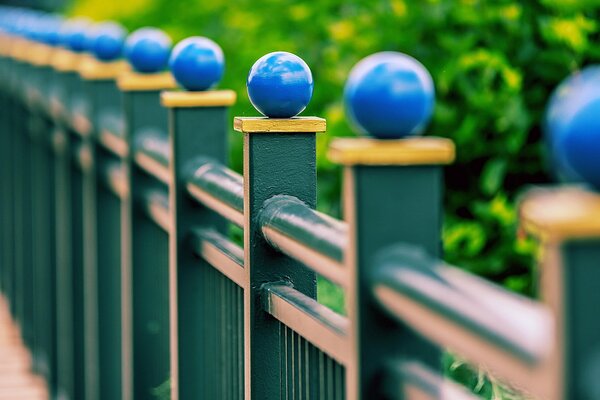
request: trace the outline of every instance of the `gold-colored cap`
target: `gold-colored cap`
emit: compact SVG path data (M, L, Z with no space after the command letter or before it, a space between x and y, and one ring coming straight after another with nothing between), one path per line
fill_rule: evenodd
M27 59L28 50L30 42L24 38L18 37L13 37L10 42L9 53L10 57L18 61L26 61Z
M144 74L132 71L118 77L117 84L120 89L124 91L142 91L165 90L170 90L175 89L177 85L175 80L171 73L167 72L150 74Z
M28 57L29 62L33 65L40 67L45 66L49 66L51 61L52 56L54 49L50 46L40 43L33 43L30 48L30 53Z
M328 153L329 159L333 162L345 165L428 165L451 164L455 158L455 146L451 140L437 137L412 137L403 139L391 140L384 140L369 138L338 138L331 143Z
M549 189L535 189L530 191L520 205L521 227L528 233L537 237L543 241L549 241L553 242L573 239L600 238L600 194L576 186L564 187Z
M71 51L63 48L56 48L52 54L52 58L50 62L52 66L56 71L63 72L76 72L81 59L82 58L80 54Z
M179 91L168 91L161 93L161 102L163 106L171 108L182 108L205 107L224 107L234 105L237 97L237 94L232 90L211 90L207 91L199 91L195 92Z
M326 131L326 119L315 117L297 117L285 119L270 118L264 117L234 117L234 130L245 133L317 133Z
M130 71L130 65L125 61L121 60L110 62L103 62L91 56L84 59L78 69L78 71L81 77L86 80L112 80L116 79L123 74Z

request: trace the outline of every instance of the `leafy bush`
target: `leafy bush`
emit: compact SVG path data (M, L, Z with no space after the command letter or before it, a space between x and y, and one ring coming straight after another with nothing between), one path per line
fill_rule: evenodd
M277 50L291 51L303 57L312 68L316 84L314 98L306 113L328 118L328 134L319 136L318 147L320 186L320 208L339 216L339 172L325 157L328 142L335 136L352 135L341 105L342 87L350 69L359 59L374 52L385 50L402 51L414 56L426 65L434 77L438 98L435 115L428 133L453 138L458 148L458 161L447 172L447 221L444 233L447 259L522 292L531 292L529 273L531 244L515 239L516 222L515 197L524 184L548 181L543 171L540 120L550 91L570 72L600 57L600 47L595 45L599 29L597 21L600 7L597 0L541 0L532 2L467 0L321 0L317 2L284 0L214 0L199 3L191 0L134 0L128 1L78 0L71 11L98 19L118 19L131 29L147 25L160 26L178 40L191 35L205 35L217 41L224 49L227 59L226 75L220 86L236 89L240 100L233 110L234 115L256 115L245 94L245 78L252 63L263 54ZM233 168L241 169L241 138L233 133Z

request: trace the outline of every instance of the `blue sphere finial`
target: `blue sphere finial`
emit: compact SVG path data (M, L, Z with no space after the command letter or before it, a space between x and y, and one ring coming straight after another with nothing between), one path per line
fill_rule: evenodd
M190 37L178 43L173 50L169 61L169 65L173 75L179 84L186 89L192 91L199 91L208 89L217 84L223 76L224 68L224 57L222 49L213 41L204 37Z
M309 67L302 59L291 53L279 51L267 54L255 62L250 71L247 80L247 89L250 100L254 107L265 116L275 118L288 118L296 116L303 111L311 100L314 85L312 75Z
M98 24L95 28L93 37L90 44L90 49L99 60L104 61L112 61L122 57L125 40L127 33L126 29L118 23L110 21Z
M146 73L153 73L162 71L167 67L172 43L171 39L166 33L159 29L150 27L145 27L134 31L127 39L125 43L125 54L133 68L139 72Z
M63 39L62 42L66 47L75 52L83 52L87 50L88 36L92 23L90 19L86 17L77 17L67 21L64 25Z
M395 139L422 133L432 115L435 101L434 85L431 76L425 67L415 59L402 53L394 52L382 52L368 56L355 65L351 71L345 86L344 93L345 109L352 124L361 134L368 134L381 139Z
M545 127L550 155L553 166L560 178L570 181L586 181L599 190L600 187L600 66L591 66L565 79L557 88L552 96L546 112Z

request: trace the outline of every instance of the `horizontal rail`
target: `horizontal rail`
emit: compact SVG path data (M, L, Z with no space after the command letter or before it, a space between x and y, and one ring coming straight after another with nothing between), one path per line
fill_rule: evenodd
M121 199L126 199L129 195L129 186L128 186L124 169L118 162L110 162L105 165L101 173L102 179L103 181L110 190Z
M268 284L263 287L264 297L264 306L266 311L282 323L293 330L316 347L343 365L348 365L350 353L347 349L351 348L347 334L349 327L347 318L335 312L293 288L284 284Z
M229 240L228 238L212 229L205 229L200 228L192 230L192 238L191 242L194 253L205 260L225 276L242 288L246 286L247 278L244 268L244 253L242 248Z
M76 146L74 157L79 168L84 172L89 171L92 167L94 162L92 153L90 148L87 143L83 143Z
M401 400L478 400L479 398L470 393L467 389L448 379L434 371L424 364L416 361L398 360L387 364L382 385L386 398Z
M244 227L244 195L243 180L242 176L215 161L209 160L203 160L191 176L187 184L187 190L191 197L198 201L240 227Z
M263 234L268 242L276 249L291 257L296 259L305 264L321 275L342 286L347 286L348 276L343 265L345 250L348 244L348 229L345 223L341 222L317 212L295 197L287 196L277 196L265 202L265 207L261 214L261 225Z
M146 211L151 219L166 232L169 233L171 229L171 220L169 206L168 196L165 192L158 190L148 190L143 197L143 203Z
M99 116L98 141L103 147L119 157L124 158L129 154L129 147L125 139L124 126L124 121L122 115L115 111L106 111Z
M386 310L424 336L441 346L456 351L471 362L485 367L497 376L526 389L535 384L533 377L543 372L551 353L554 338L551 314L544 306L458 269L444 265L426 256L423 252L409 246L399 245L382 254L375 266L373 289L375 297Z
M169 144L166 135L154 132L139 133L140 140L136 143L136 149L134 157L137 166L162 182L168 185L171 179L169 168Z

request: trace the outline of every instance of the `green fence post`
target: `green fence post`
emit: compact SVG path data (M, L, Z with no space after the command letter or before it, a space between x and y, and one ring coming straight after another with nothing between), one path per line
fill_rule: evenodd
M312 298L316 297L316 276L300 263L273 250L261 234L260 213L266 201L276 195L287 195L296 197L313 209L316 205L316 132L325 132L325 121L321 118L312 118L292 119L235 118L234 129L243 133L244 147L244 264L248 285L244 291L245 309L245 376L246 398L260 399L279 398L284 397L282 378L284 374L281 363L283 349L280 341L282 325L263 310L260 297L262 285L271 282L289 282L299 291Z
M121 287L121 198L103 184L105 168L111 163L119 163L121 160L97 144L106 114L118 115L118 107L122 102L121 95L116 85L116 78L127 70L127 65L124 61L109 62L101 62L90 57L85 60L79 71L86 87L90 103L89 119L86 121L85 115L80 115L76 123L81 131L88 129L87 144L93 163L87 174L88 186L88 199L87 218L89 219L87 237L91 244L97 244L97 248L90 247L88 257L88 270L95 278L89 282L95 295L90 304L95 319L89 329L94 329L95 334L90 336L89 346L95 346L97 368L95 397L99 399L109 398L114 399L122 398L122 342L121 338L122 318Z
M168 286L168 233L149 219L139 202L145 191L153 187L161 187L164 191L169 190L163 184L148 176L137 167L134 160L137 141L144 132L152 131L167 140L168 114L160 103L160 91L176 88L174 80L169 73L151 74L142 74L130 72L119 77L117 83L123 94L125 126L125 139L128 144L129 150L124 163L130 194L129 198L123 203L122 215L123 219L123 246L124 258L122 268L125 268L123 279L124 312L132 318L130 322L124 321L123 334L125 358L130 360L124 364L124 389L131 387L131 393L125 393L125 398L146 399L153 399L155 391L169 380L169 309Z
M162 92L162 104L169 109L169 122L171 173L169 193L172 227L170 242L170 252L171 350L171 397L181 399L214 398L226 398L223 382L227 370L235 370L239 365L228 365L222 346L214 345L219 342L241 343L241 338L236 338L234 333L223 329L219 321L227 316L215 314L231 313L243 304L235 302L242 295L225 297L224 285L236 292L243 290L224 276L219 276L218 272L205 261L194 256L190 244L190 232L193 227L211 228L227 236L228 222L209 208L198 206L187 194L187 183L198 164L199 158L209 159L222 165L227 165L228 155L228 107L235 103L236 96L233 91L208 91L204 92Z
M57 360L57 394L58 398L73 399L84 398L84 358L83 305L82 214L82 196L81 179L74 166L73 153L77 139L70 134L69 108L70 94L77 80L76 70L79 63L79 55L61 48L55 50L51 61L54 71L49 92L49 103L53 126L52 141L55 154L54 159L55 185L54 189L56 212L56 260Z
M332 143L329 154L331 160L344 166L344 181L343 200L345 219L349 225L350 241L345 263L351 278L351 283L347 291L346 305L351 326L349 334L353 349L352 361L347 368L347 395L349 400L383 398L380 389L383 366L386 360L396 357L413 357L427 364L435 370L441 371L441 352L435 346L419 338L408 329L395 323L384 314L370 296L369 276L376 253L387 246L400 242L421 246L430 254L437 256L441 255L442 193L443 170L441 165L451 162L454 157L454 146L449 140L434 138L421 138L398 140L360 139L338 139Z
M552 310L555 317L556 335L553 356L548 360L549 372L539 384L547 389L550 399L575 399L588 400L600 398L600 383L598 378L600 371L600 323L596 310L600 300L598 285L600 281L600 195L580 188L533 189L525 198L520 210L524 229L541 240L540 294L542 299Z

